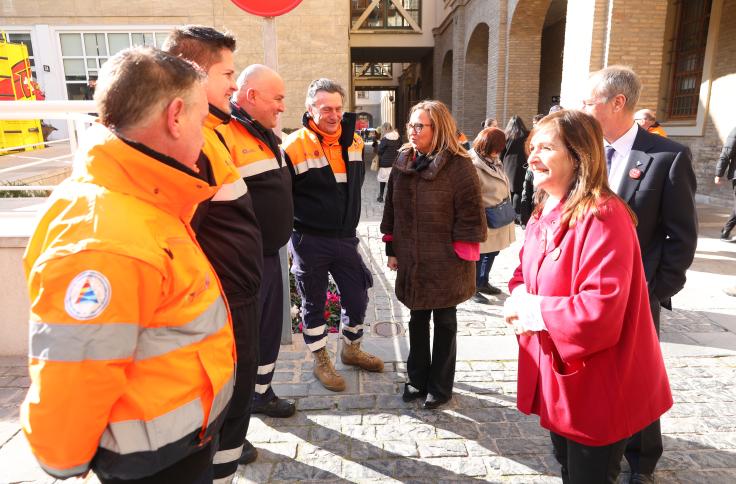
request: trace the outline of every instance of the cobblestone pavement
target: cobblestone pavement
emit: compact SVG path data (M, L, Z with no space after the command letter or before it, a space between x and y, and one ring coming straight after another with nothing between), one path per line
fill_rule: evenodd
M376 202L377 185L371 172L365 184L363 221L359 228L362 254L375 279L366 321L369 326L363 346L386 359L385 372L376 375L336 365L348 379L347 391L337 394L323 389L313 377L311 359L299 335L281 350L273 384L277 394L297 399L298 413L289 419L253 417L248 437L260 451L257 462L240 468L235 482L397 482L420 483L453 481L472 482L558 483L559 466L553 458L548 434L540 428L535 417L525 416L515 409L516 373L516 343L500 318L503 294L490 305L463 303L458 308L459 337L455 394L451 403L437 411L422 410L418 403L405 404L400 398L408 346L406 337L408 312L393 296L394 274L385 269L386 262L378 228L383 205ZM717 240L719 230L729 210L704 204L701 208L699 249L685 288L674 300L675 312L663 311L662 345L675 399L675 407L662 418L665 451L656 474L658 483L736 483L736 299L724 295L721 289L736 282L736 245ZM24 358L15 357L0 358L0 482L55 482L38 469L19 430L17 410L29 383ZM493 284L504 288L518 257L519 241L496 258L491 276ZM396 323L397 336L383 337L376 333L384 321ZM338 345L334 335L328 346L334 357Z

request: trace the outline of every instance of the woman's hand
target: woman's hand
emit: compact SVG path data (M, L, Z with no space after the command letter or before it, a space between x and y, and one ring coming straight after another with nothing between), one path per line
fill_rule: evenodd
M396 257L390 256L388 258L387 266L390 270L395 271L399 270L398 269L398 261Z
M511 327L516 335L523 336L531 335L534 331L527 329L520 319L518 312L514 306L514 298L511 297L505 300L503 314L504 312L504 319L507 325Z

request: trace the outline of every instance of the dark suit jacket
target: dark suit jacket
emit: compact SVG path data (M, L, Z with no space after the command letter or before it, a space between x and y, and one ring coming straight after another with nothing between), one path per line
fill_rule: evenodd
M734 173L736 169L736 126L729 134L723 146L716 168L716 176L721 177L725 174L729 180L734 180Z
M683 288L686 278L686 272L693 260L697 243L697 216L695 205L696 178L693 170L690 150L681 144L639 128L637 133L618 192L638 216L637 230L650 297L656 297L664 307L671 309L670 298ZM638 179L636 172L631 170L639 170Z

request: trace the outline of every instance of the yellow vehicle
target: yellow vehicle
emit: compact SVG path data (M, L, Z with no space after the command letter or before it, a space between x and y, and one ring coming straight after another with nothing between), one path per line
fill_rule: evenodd
M9 43L4 33L0 37L0 102L22 100L37 100L39 95L43 98L40 89L33 79L26 44ZM44 148L43 137L40 120L0 120L0 156L12 152L23 151Z

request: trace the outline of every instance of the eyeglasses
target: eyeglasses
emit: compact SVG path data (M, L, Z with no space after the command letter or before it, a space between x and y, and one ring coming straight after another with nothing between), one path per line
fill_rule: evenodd
M421 133L424 128L427 127L433 127L433 125L431 124L427 124L417 123L413 124L409 123L408 125L407 123L407 131L413 131L417 133Z

